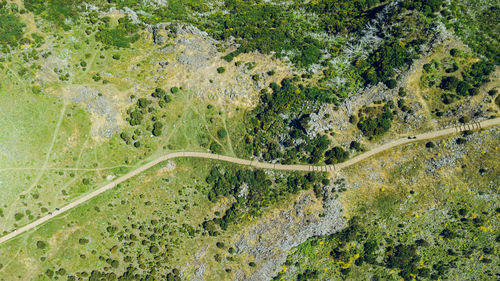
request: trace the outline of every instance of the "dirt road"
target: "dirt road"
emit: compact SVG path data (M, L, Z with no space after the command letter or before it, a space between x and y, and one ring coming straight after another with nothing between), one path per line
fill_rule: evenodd
M292 171L321 171L328 172L348 167L366 159L376 154L400 145L418 141L436 138L468 130L473 130L493 126L500 125L500 118L484 120L479 123L472 123L451 128L434 131L413 136L399 139L382 145L339 164L322 166L304 165L286 165L266 163L220 155L200 152L177 152L168 154L160 157L116 179L102 187L82 197L55 211L51 215L47 215L0 238L0 244L15 237L40 225L56 216L61 214L99 195L104 192L113 188L117 185L156 165L161 162L171 159L185 157L211 159L223 161L259 168Z

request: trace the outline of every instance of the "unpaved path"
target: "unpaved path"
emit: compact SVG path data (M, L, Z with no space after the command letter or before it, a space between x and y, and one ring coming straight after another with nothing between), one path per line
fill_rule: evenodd
M282 170L291 171L321 171L326 172L348 167L366 159L376 154L400 145L418 141L436 138L467 130L471 130L493 126L500 125L500 118L496 118L483 121L479 123L473 123L421 134L413 136L413 138L402 138L382 145L339 164L322 166L302 165L285 165L260 162L215 154L199 152L175 152L159 157L122 176L100 188L82 197L55 211L51 215L47 215L0 238L0 244L36 227L53 218L93 198L127 180L145 171L161 162L171 159L185 157L211 159L229 162L237 164L250 166L256 168Z

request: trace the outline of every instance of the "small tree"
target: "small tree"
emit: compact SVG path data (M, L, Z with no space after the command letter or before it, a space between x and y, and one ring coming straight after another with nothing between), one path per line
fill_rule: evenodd
M441 89L448 90L450 91L456 89L456 86L457 88L459 82L458 78L457 78L453 76L447 76L442 78L440 86Z
M218 130L217 133L218 137L221 138L221 139L226 137L227 135L227 131L223 128L222 128Z
M397 81L394 79L390 79L385 82L386 86L390 89L394 89L397 85Z
M44 241L37 241L36 245L38 249L45 249L47 245Z
M78 244L84 245L90 242L89 241L89 240L85 238L80 238L78 242L80 243Z
M223 67L218 67L217 70L218 73L221 74L225 72L225 68Z
M456 92L462 96L467 96L469 93L470 88L471 88L470 84L464 81L459 81L456 88Z
M16 221L17 221L21 220L24 216L24 214L19 212L15 214L14 217Z
M160 122L158 121L154 123L152 133L155 136L160 136L162 133L163 124Z

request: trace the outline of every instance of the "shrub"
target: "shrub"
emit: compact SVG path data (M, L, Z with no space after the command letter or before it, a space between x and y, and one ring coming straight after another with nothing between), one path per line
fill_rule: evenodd
M453 47L450 51L450 55L454 57L457 57L462 55L462 51L458 49L454 48Z
M357 151L362 151L362 147L360 143L356 141L352 141L350 144L350 149L353 149Z
M479 94L479 92L480 92L478 88L475 87L470 89L469 90L468 92L470 96L474 96Z
M50 270L52 269L47 269L45 273L49 278L52 278L54 274L54 271Z
M467 81L469 82L476 87L480 86L485 82L487 78L494 70L495 69L493 64L489 62L483 60L478 62L477 62L472 65L469 70L464 73L462 73Z
M146 98L139 98L137 102L138 107L141 108L145 108L149 106L152 102Z
M209 148L212 153L214 153L218 154L222 153L222 146L216 142L213 142L211 143Z
M37 241L36 244L37 248L40 249L45 249L47 245L44 241Z
M154 254L157 253L158 253L159 249L157 246L154 245L149 248L150 253Z
M15 214L14 217L16 221L17 221L21 220L24 216L24 214L19 212Z
M174 88L173 86L170 90L172 94L175 94L179 92L179 88L174 86Z
M227 135L227 130L226 132L225 128L222 128L218 130L217 133L218 137L222 139L226 137Z
M397 85L397 81L394 79L390 79L385 82L386 86L390 89L394 89Z
M218 67L217 70L218 73L221 74L225 72L225 68L223 67Z
M78 244L84 245L90 242L89 241L89 240L85 238L80 238L78 242L80 243Z
M443 77L441 81L440 88L446 90L450 90L448 91L455 90L457 87L459 82L458 78L457 78L453 76L445 76L447 77Z
M100 73L97 73L93 75L92 78L95 82L99 82L97 81L101 80L101 78Z
M326 152L325 153L325 163L331 165L329 164L334 164L338 163L343 162L348 158L349 154L349 153L342 148L337 146Z
M154 123L152 133L155 136L160 136L162 133L163 124L162 123L157 121L157 122Z
M25 26L25 24L21 22L17 16L10 14L0 6L0 47L9 45L12 46L17 46L19 41L22 37L24 32L23 30Z
M140 38L139 34L129 35L130 33L125 30L126 29L120 28L112 28L108 29L104 29L96 33L96 40L103 42L104 44L113 46L121 48L129 48L131 43L135 42Z
M456 90L457 93L462 96L466 96L469 95L469 91L471 87L470 84L464 81L460 81L457 85Z

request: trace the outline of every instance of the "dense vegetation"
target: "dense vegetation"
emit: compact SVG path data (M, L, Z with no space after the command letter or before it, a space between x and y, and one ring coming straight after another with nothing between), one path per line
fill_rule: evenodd
M433 89L439 89L439 99L445 105L449 105L454 103L459 100L478 95L480 91L479 88L490 81L490 75L494 70L494 64L487 60L483 59L475 62L471 62L471 54L461 50L454 48L449 51L449 55L445 56L439 61L435 59L430 62L423 65L423 74L421 78L421 84L424 88ZM441 110L437 109L438 116L442 114Z
M219 233L217 226L222 230L226 230L231 224L240 223L249 216L254 217L260 216L264 210L272 204L284 199L289 194L295 194L301 190L305 190L309 189L320 190L322 186L329 183L324 174L314 173L309 173L305 175L297 174L291 174L284 177L267 175L263 170L235 169L230 166L215 166L211 170L205 181L211 186L208 195L208 199L214 202L223 197L234 199L230 207L226 209L225 213L203 223L204 229L211 235L216 235Z
M0 3L0 50L7 50L8 46L13 47L17 46L23 37L25 24L21 22L18 16L14 14L9 11L9 7L7 7L6 3Z
M375 136L380 135L388 131L391 126L391 122L393 118L393 114L392 110L395 108L394 103L390 102L381 107L369 107L361 109L358 114L358 120L357 125L358 129L362 131L364 135L370 138Z
M337 103L338 99L334 97L331 90L308 86L298 85L294 82L300 79L284 79L280 85L274 83L270 85L271 93L263 90L261 94L261 101L249 117L249 124L245 141L246 152L262 158L267 161L278 160L284 163L290 163L298 161L314 164L323 160L325 151L329 148L330 141L327 135L318 135L313 138L307 136L311 113L315 112L319 103Z
M500 28L500 23L498 19L498 15L500 11L500 4L496 1L480 0L482 1L458 1L454 0L443 15L443 20L447 26L453 29L457 35L461 37L474 51L483 56L496 65L500 65L500 36L498 32Z
M153 136L157 137L163 134L163 126L162 119L166 118L166 115L162 113L161 109L171 102L172 97L163 89L157 87L151 95L152 99L146 98L138 98L135 105L127 110L128 117L126 119L130 126L136 129L124 131L119 135L126 144L132 144L137 148L141 146L141 140L144 129ZM143 122L145 126L139 127Z
M69 23L73 20L77 20L80 14L78 13L81 11L80 6L81 2L76 0L48 0L50 1L42 0L23 0L26 10L30 11L37 15L41 16L66 30L69 30L73 27Z
M99 31L95 35L96 39L104 43L104 44L114 46L120 48L126 48L130 47L130 44L138 40L140 36L136 33L139 29L139 25L132 23L130 18L126 16L119 19L117 26L112 26L109 21L109 18L103 18L102 23L98 26Z

